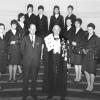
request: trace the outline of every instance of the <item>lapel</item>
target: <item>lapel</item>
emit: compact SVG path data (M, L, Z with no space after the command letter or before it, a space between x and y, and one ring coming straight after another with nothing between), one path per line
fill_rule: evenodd
M75 31L75 36L79 35L82 29L80 28L77 33Z

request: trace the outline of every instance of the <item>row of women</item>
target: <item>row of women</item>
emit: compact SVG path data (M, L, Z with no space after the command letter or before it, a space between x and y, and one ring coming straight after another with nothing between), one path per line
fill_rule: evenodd
M9 82L13 81L16 82L16 74L17 68L19 69L19 73L23 73L24 86L23 89L23 100L26 100L28 93L28 82L30 73L31 73L32 81L32 97L36 98L35 92L36 80L38 74L37 73L39 69L40 66L39 61L40 63L40 58L43 59L44 66L44 83L43 87L44 92L48 92L48 98L52 98L55 95L60 95L62 100L64 100L64 98L66 94L66 86L67 68L74 66L75 68L76 78L72 81L77 83L81 81L82 71L85 75L87 80L87 87L84 91L92 92L93 90L93 86L96 73L96 62L95 60L97 51L100 49L100 40L96 34L95 33L95 26L92 22L87 25L87 31L84 31L81 26L82 24L82 19L76 17L73 13L73 6L69 5L67 9L68 10L68 14L65 19L65 26L64 23L64 19L62 15L60 14L60 10L59 6L54 6L53 13L53 14L50 19L49 30L48 27L48 20L46 16L44 14L44 8L41 4L38 8L39 14L36 16L33 12L33 6L34 5L30 4L27 7L27 14L23 14L23 13L18 14L18 20L12 20L11 23L11 28L5 35L4 33L5 29L5 25L1 23L0 24L0 71L4 70L7 65L9 66ZM44 39L49 34L53 34L53 35L55 42L54 48L50 51L47 50ZM22 69L21 71L21 67L22 65Z

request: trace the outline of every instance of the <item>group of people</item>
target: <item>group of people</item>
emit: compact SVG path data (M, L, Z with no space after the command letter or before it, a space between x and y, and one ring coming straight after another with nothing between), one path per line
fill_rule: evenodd
M31 88L31 96L36 99L37 98L36 93L36 82L38 74L39 69L41 65L40 61L42 58L44 67L44 73L43 92L47 92L48 94L48 98L52 98L55 95L59 95L61 96L61 100L65 100L67 82L66 84L68 71L71 67L75 67L75 78L73 82L77 83L81 81L82 76L82 72L85 74L87 82L87 88L84 90L88 92L93 92L93 86L96 73L96 63L95 59L97 53L100 48L100 41L99 37L95 34L95 26L92 22L87 25L87 31L84 31L81 26L82 24L82 19L75 17L77 16L72 13L74 9L72 5L67 6L68 14L66 17L64 23L64 18L60 13L60 7L56 5L53 10L53 14L50 19L49 28L48 27L48 20L47 16L44 15L44 8L41 4L38 8L39 12L37 16L33 13L33 6L32 4L28 4L27 9L27 14L23 14L23 13L18 14L18 20L13 19L11 22L11 28L5 35L5 25L2 23L0 23L0 72L4 71L5 67L8 66L9 68L9 78L8 82L12 81L16 82L16 73L18 68L19 73L22 73L23 77L23 100L26 100L28 93L28 82L30 78L29 79L30 76L32 81ZM53 34L53 39L54 37L55 44L52 50L48 51L45 43L44 38L50 34ZM3 88L1 87L0 87L1 90Z

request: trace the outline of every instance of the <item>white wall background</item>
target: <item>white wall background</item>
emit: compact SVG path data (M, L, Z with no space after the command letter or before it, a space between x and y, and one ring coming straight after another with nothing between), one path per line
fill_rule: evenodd
M86 29L86 25L91 22L95 23L96 27L96 33L99 37L100 35L100 31L99 33L100 29L100 0L0 0L0 22L3 22L6 26L6 32L10 27L10 21L13 19L17 19L17 14L21 12L26 13L27 9L25 8L27 8L27 4L32 3L34 6L34 13L37 14L38 12L37 7L38 9L38 5L43 5L45 8L45 13L48 17L48 20L52 14L54 5L58 5L60 6L61 14L65 17L67 14L67 6L71 4L72 5L73 5L75 9L74 8L74 12L77 16L78 17L82 18L83 22L82 28Z

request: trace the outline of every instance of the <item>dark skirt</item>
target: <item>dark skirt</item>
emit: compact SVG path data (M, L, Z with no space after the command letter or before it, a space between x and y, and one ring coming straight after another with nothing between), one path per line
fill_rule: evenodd
M19 65L20 63L21 58L19 45L15 44L17 45L11 45L9 49L9 64L14 65Z
M91 74L96 74L96 61L94 59L94 54L93 53L89 53L83 56L83 66L82 70L85 71L86 71Z
M82 55L81 54L71 53L71 64L78 65L82 65Z
M6 70L8 63L7 53L3 53L1 54L0 52L0 72L2 73L6 73Z

